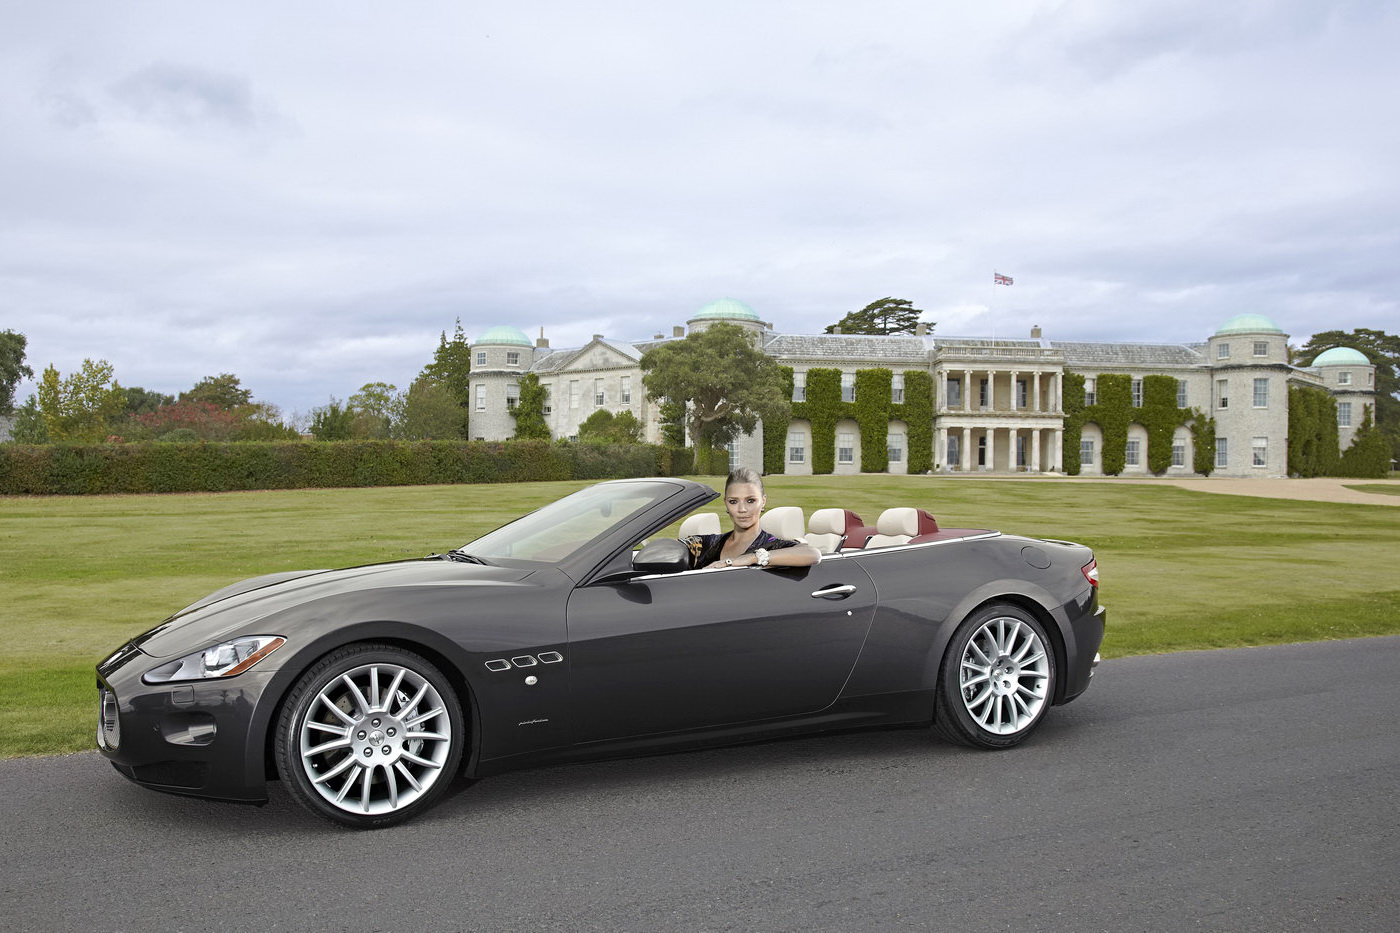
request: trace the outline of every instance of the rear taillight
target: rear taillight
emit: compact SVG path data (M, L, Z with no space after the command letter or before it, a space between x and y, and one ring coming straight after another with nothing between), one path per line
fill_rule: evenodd
M1096 560L1092 560L1080 569L1086 579L1093 587L1097 588L1100 584L1098 567Z

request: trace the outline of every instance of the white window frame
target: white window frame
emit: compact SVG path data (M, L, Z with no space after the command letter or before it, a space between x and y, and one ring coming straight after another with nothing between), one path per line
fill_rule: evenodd
M1268 451L1268 442L1267 437L1262 437L1256 436L1252 438L1251 452L1251 463L1254 468L1261 468L1267 466Z
M1090 378L1085 379L1085 406L1092 406L1096 404L1096 379Z
M950 433L947 437L947 445L945 451L946 462L949 468L960 467L961 461L961 435Z
M787 437L788 463L806 463L806 431L789 431Z
M1177 408L1184 408L1188 407L1187 401L1188 397L1188 384L1186 379L1178 379L1177 394Z
M480 366L486 365L487 361L487 355L485 351L478 351L475 356L475 365Z
M903 453L905 446L905 435L901 432L891 432L887 434L887 458L889 462L903 462Z
M1351 377L1352 375L1350 371L1339 371L1337 375L1337 385L1350 385L1352 381Z
M838 432L836 437L837 459L837 464L854 464L854 434L850 432Z
M856 397L855 382L855 377L854 373L846 373L842 372L841 379L842 401L847 403L854 402Z
M945 395L947 407L954 407L963 408L962 380L951 377L946 378Z
M1217 409L1228 409L1229 384L1227 379L1220 379L1216 381L1216 393Z
M606 391L603 378L595 378L594 383L594 405L600 407L606 405Z
M576 409L579 407L580 395L580 389L579 380L569 380L569 409Z
M792 402L805 402L806 380L806 372L794 372L794 380Z
M1269 398L1269 379L1265 377L1253 379L1253 407L1257 409L1267 409Z
M893 404L902 404L904 401L904 377L903 373L897 373L892 375L891 391L891 400Z
M1215 464L1216 468L1224 468L1228 467L1228 438L1216 438L1216 449Z
M1337 422L1339 427L1352 427L1352 421L1351 402L1337 402Z
M475 411L486 411L486 394L484 385L477 385L475 388Z
M620 404L630 405L631 401L630 382L630 376L624 375L620 377Z
M1227 341L1222 343L1218 344L1217 351L1217 359L1230 359L1230 345Z
M519 351L507 351L506 356L506 364L509 366L518 366L520 363L520 355Z
M1139 377L1131 380L1132 407L1142 407L1143 401L1143 380Z
M1253 357L1267 357L1269 354L1269 346L1267 341L1253 341Z
M1080 451L1080 457L1081 465L1094 465L1095 447L1094 440L1091 438L1081 438Z
M1172 457L1171 466L1176 467L1185 467L1185 454L1186 446L1184 442L1178 441L1174 441L1172 447Z
M1141 466L1141 443L1140 439L1133 438L1126 441L1125 450L1125 466L1129 466L1136 467Z

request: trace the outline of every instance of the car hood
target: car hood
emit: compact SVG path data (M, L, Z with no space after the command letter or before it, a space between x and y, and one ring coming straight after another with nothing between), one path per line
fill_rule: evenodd
M530 576L533 571L434 559L374 564L338 570L293 571L252 578L218 590L174 614L132 642L148 655L161 658L185 654L240 634L255 634L249 627L266 618L271 628L259 634L291 635L281 629L295 621L296 610L309 607L322 600L339 599L373 590L451 586L511 586Z

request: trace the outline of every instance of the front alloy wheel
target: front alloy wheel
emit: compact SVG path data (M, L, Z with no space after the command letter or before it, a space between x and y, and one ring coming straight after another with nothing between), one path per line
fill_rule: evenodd
M965 620L955 633L944 658L940 674L935 724L940 733L951 740L983 748L1006 748L1022 742L1040 724L1053 696L1056 671L1054 655L1043 627L1029 612L1008 604L992 604Z
M464 742L464 724L460 705L449 683L433 665L413 653L389 646L355 645L333 652L304 674L289 695L277 731L277 756L282 775L299 802L328 819L358 828L377 828L401 822L432 806L447 789L460 764Z

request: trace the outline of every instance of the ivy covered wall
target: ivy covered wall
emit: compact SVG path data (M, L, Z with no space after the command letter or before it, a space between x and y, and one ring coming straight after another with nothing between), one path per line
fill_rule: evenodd
M905 402L893 403L893 371L883 368L860 369L855 372L855 402L843 402L841 398L841 370L815 367L806 371L806 401L793 403L790 417L809 421L812 436L811 461L813 474L831 474L835 466L835 429L838 421L848 419L856 421L861 433L861 471L866 472L887 472L889 467L887 437L891 421L904 421L907 427L907 472L926 473L932 466L933 381L930 373L918 370L904 371ZM785 458L786 422L778 446L770 448L765 425L765 468L770 472L782 472L772 468L773 458ZM793 370L785 367L790 394Z
M1134 423L1142 424L1147 433L1146 467L1154 474L1162 475L1170 468L1173 442L1177 427L1189 425L1192 431L1194 452L1192 469L1207 476L1214 468L1214 422L1194 408L1179 408L1176 404L1178 379L1164 375L1148 375L1142 379L1142 406L1132 406L1132 377L1127 374L1104 373L1096 376L1096 399L1094 405L1085 405L1085 374L1065 372L1062 382L1062 406L1064 413L1062 444L1062 461L1066 474L1079 475L1082 470L1080 451L1083 427L1090 422L1097 424L1102 432L1101 472L1106 475L1120 475L1125 468L1129 427Z

